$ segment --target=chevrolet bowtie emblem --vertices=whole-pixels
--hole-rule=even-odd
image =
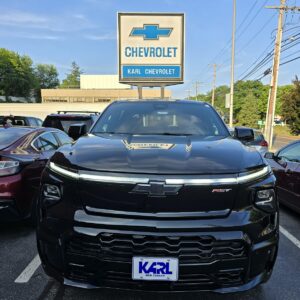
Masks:
[[[145,24],[144,23],[143,27],[137,27],[133,28],[130,34],[130,36],[142,36],[144,40],[159,40],[160,37],[166,37],[170,36],[171,32],[172,32],[173,28],[160,28],[159,25]]]
[[[168,185],[163,182],[151,182],[148,184],[137,184],[132,191],[132,193],[146,194],[150,196],[162,196],[173,195],[177,195],[182,186],[183,185]]]

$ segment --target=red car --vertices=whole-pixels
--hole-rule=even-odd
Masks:
[[[29,218],[34,219],[35,211],[35,202],[38,192],[41,174],[48,160],[59,147],[64,144],[71,143],[72,139],[65,133],[57,129],[50,128],[16,127],[0,128],[0,221],[11,221]]]
[[[267,152],[265,156],[272,168],[277,180],[278,198],[281,203],[300,213],[300,141],[296,141],[284,147],[275,153]]]

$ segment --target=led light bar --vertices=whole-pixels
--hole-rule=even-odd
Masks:
[[[99,175],[85,174],[81,174],[80,173],[79,178],[84,180],[95,181],[111,183],[131,184],[143,183],[147,183],[149,182],[149,178],[141,178],[127,177],[111,176]]]
[[[222,185],[239,184],[249,182],[259,178],[266,175],[271,172],[269,165],[257,171],[249,174],[241,175],[237,177],[219,178],[179,179],[174,178],[170,179],[165,179],[165,184],[176,185],[180,184],[183,185],[201,185],[205,186],[210,185]],[[111,183],[132,184],[144,183],[149,183],[150,179],[145,177],[128,177],[114,176],[98,175],[83,173],[78,173],[70,171],[60,167],[54,163],[50,161],[50,169],[59,174],[70,178],[91,181]]]
[[[204,185],[202,186],[211,185],[221,185],[232,184],[236,184],[237,182],[236,178],[223,178],[207,179],[203,178],[201,179],[166,179],[166,184],[173,184],[192,185]]]
[[[262,169],[256,172],[246,175],[242,175],[237,178],[237,183],[243,183],[248,182],[261,177],[265,175],[266,175],[271,172],[271,170],[270,166],[267,166]]]
[[[54,163],[52,162],[50,162],[49,166],[51,170],[52,170],[57,173],[64,176],[73,178],[74,179],[79,179],[79,174],[71,171],[69,171],[65,169],[60,167]]]

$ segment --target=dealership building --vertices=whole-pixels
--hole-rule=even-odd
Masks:
[[[41,89],[42,103],[55,103],[59,102],[64,103],[99,103],[108,102],[125,99],[138,99],[138,90],[129,85],[119,83],[119,79],[118,75],[80,75],[80,89],[75,89],[71,88],[65,89]],[[143,99],[159,99],[161,96],[161,91],[157,88],[143,88]],[[166,89],[163,96],[167,99],[171,99],[171,91]]]

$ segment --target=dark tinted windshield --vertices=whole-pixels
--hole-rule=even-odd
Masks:
[[[128,134],[134,134],[180,135],[218,136],[228,136],[229,134],[224,124],[218,114],[207,104],[180,102],[130,102],[128,103],[116,103],[112,105],[103,113],[93,129],[91,133],[105,133]]]
[[[0,130],[0,149],[3,149],[9,146],[26,134],[29,132],[30,132],[30,130],[15,128],[10,128],[6,129],[2,128]]]

